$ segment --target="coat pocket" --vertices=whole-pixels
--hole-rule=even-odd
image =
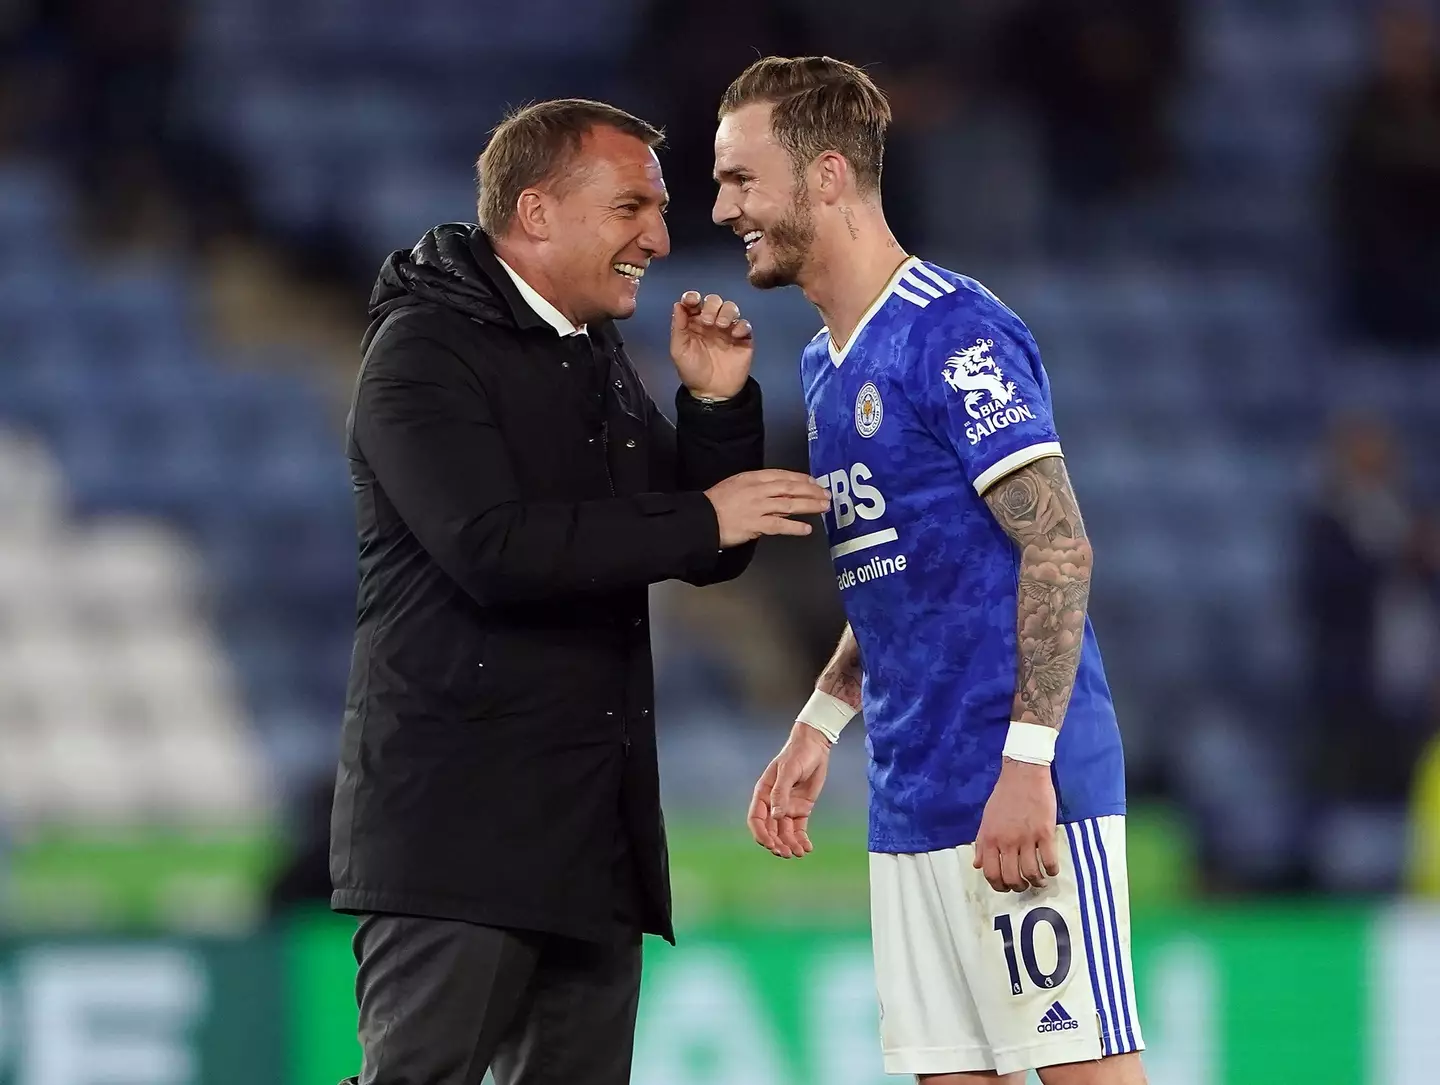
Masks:
[[[421,637],[410,631],[376,635],[374,645],[374,676],[380,679],[380,692],[422,711],[442,716],[463,717],[482,713],[492,685],[491,634],[479,630],[467,636]]]
[[[495,719],[525,719],[533,742],[564,744],[619,741],[622,734],[629,663],[623,649],[572,635],[502,629],[494,631],[487,637],[483,696],[479,699],[477,715]]]

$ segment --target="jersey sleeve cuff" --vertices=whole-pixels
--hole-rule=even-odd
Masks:
[[[989,487],[1006,475],[1034,461],[1051,456],[1063,457],[1061,446],[1057,440],[1035,444],[1009,454],[985,470],[973,482],[976,493],[982,496]]]

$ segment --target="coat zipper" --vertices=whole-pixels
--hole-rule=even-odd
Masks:
[[[616,496],[614,481],[609,462],[609,425],[607,420],[602,421],[602,451],[609,490],[612,497]],[[621,709],[622,744],[624,756],[628,757],[630,748],[630,738],[628,732],[628,721],[624,710]]]
[[[602,422],[602,451],[609,490],[612,497],[617,496],[611,471],[608,454],[609,444],[609,430],[608,419]]]
[[[608,389],[602,385],[601,403],[602,417],[601,431],[602,453],[609,493],[612,498],[617,496],[612,472],[609,459],[609,423],[608,418],[603,417]],[[628,758],[630,747],[627,718],[622,707],[621,714],[622,741],[623,755]],[[608,376],[604,379],[608,382]]]

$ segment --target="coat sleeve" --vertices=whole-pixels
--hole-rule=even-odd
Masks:
[[[481,384],[453,351],[435,340],[413,337],[390,342],[371,356],[359,380],[352,423],[355,444],[405,524],[439,566],[481,604],[537,600],[581,592],[605,591],[697,575],[716,564],[718,527],[713,507],[701,492],[650,493],[582,502],[522,502],[506,448]]]
[[[761,469],[764,465],[763,401],[759,384],[751,377],[738,395],[723,403],[708,406],[693,398],[683,386],[676,393],[676,426],[651,404],[650,441],[655,459],[652,477],[663,480],[667,488],[678,492],[702,491],[735,474]],[[681,579],[696,585],[712,584],[736,578],[747,568],[755,552],[755,542],[722,551],[710,566],[698,566]]]

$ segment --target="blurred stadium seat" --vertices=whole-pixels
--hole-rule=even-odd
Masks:
[[[269,807],[268,774],[236,698],[228,661],[200,607],[203,586],[196,554],[174,531],[153,523],[76,523],[68,514],[65,489],[54,461],[36,441],[0,434],[0,485],[4,530],[0,532],[0,612],[4,617],[6,703],[24,709],[0,714],[7,768],[0,791],[0,810],[15,820],[140,821],[153,816],[196,820],[264,818]]]

